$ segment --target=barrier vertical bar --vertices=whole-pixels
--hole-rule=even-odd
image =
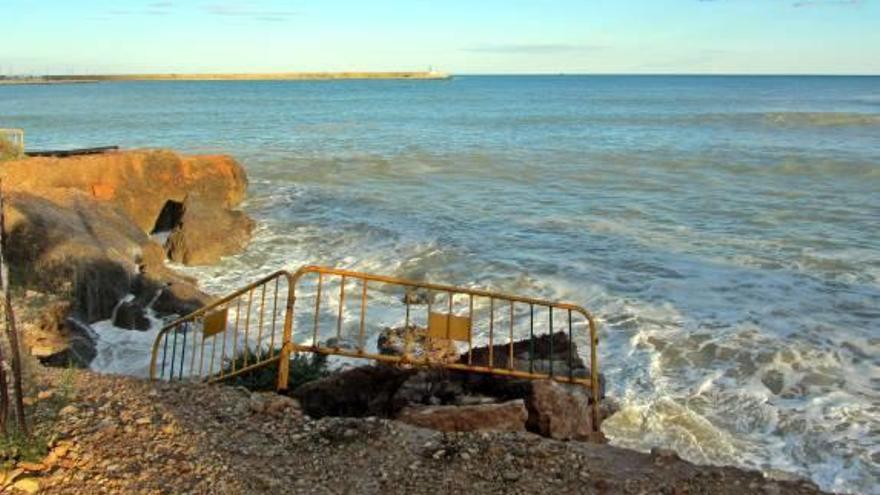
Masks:
[[[212,336],[212,348],[210,361],[209,368],[209,375],[214,373],[214,360],[216,352],[217,340],[217,335]],[[225,327],[221,334],[223,337],[225,343]]]
[[[404,337],[404,359],[408,361],[411,355],[412,341],[410,329],[411,307],[411,303],[409,293],[405,293],[404,297],[405,307],[405,322],[403,335]]]
[[[289,376],[290,356],[292,348],[292,341],[291,343],[293,320],[293,315],[295,303],[295,291],[299,273],[298,271],[296,276],[287,275],[288,279],[288,295],[285,313],[285,318],[282,342],[281,354],[279,357],[279,363],[276,387],[276,391],[282,391],[288,389]]]
[[[494,332],[494,297],[490,297],[490,318],[489,331],[488,352],[489,350],[488,359],[488,367],[492,369],[494,362],[493,334]]]
[[[181,353],[181,361],[179,371],[179,381],[182,380],[182,376],[185,365],[185,355],[186,349],[187,331],[190,323],[185,323],[181,326],[183,326],[183,339]]]
[[[313,348],[318,348],[318,335],[319,319],[320,307],[322,292],[323,278],[323,274],[319,272],[318,275],[318,282],[316,296],[315,308],[312,343]]]
[[[362,281],[361,312],[360,317],[359,342],[359,353],[363,354],[365,351],[365,322],[367,298],[367,286],[368,282],[365,277]]]
[[[190,326],[193,330],[192,342],[191,361],[190,370],[189,375],[192,376],[194,371],[195,358],[196,352],[196,340],[197,340],[194,329],[195,327],[194,323]]]
[[[509,369],[514,370],[514,344],[513,340],[514,320],[514,303],[511,299],[510,303],[509,328]]]
[[[468,343],[468,365],[472,365],[472,352],[473,348],[472,345],[473,323],[473,294],[469,294],[469,320]]]
[[[174,368],[176,357],[176,344],[177,340],[178,326],[174,326],[174,337],[172,343],[172,351],[171,364],[169,378],[169,382],[173,381],[174,375]]]
[[[232,361],[231,373],[235,373],[236,369],[236,364],[238,345],[237,339],[239,323],[240,319],[241,299],[240,297],[237,298],[236,313],[236,320],[234,328],[233,343]],[[222,373],[222,368],[221,369],[221,375]]]
[[[345,295],[345,289],[346,277],[344,274],[341,278],[338,313],[337,330],[336,349],[338,350],[341,339],[341,335],[343,322],[343,318]]]
[[[273,298],[273,307],[272,328],[272,332],[270,338],[269,354],[269,358],[272,358],[275,354],[274,346],[276,329],[277,315],[277,306],[278,292],[280,280],[280,276],[275,279],[275,284]]]
[[[261,298],[259,314],[258,326],[257,349],[257,354],[255,357],[256,362],[260,362],[263,358],[263,351],[262,342],[264,318],[266,289],[266,285],[264,282],[261,289]]]
[[[569,348],[568,364],[569,370],[569,380],[573,380],[573,350],[574,342],[572,336],[572,310],[568,308],[568,326]]]
[[[164,378],[164,372],[166,365],[167,350],[168,342],[168,333],[166,332],[164,336],[164,340],[162,358],[162,364],[160,378]]]
[[[548,306],[549,320],[549,373],[550,377],[554,377],[554,369],[553,365],[554,357],[553,345],[554,341],[553,310],[553,306]]]
[[[251,311],[253,296],[253,287],[248,293],[247,313],[246,313],[244,334],[243,351],[243,363],[242,368],[247,367],[250,352],[249,341],[249,333],[250,325]]]
[[[448,312],[446,322],[446,339],[451,341],[451,325],[453,309],[453,296],[451,291],[447,292],[448,298]]]
[[[534,304],[530,304],[530,332],[529,355],[529,372],[534,374]]]

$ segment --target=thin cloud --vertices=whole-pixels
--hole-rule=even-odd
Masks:
[[[856,6],[864,4],[866,0],[801,0],[791,3],[791,7],[798,8],[816,7],[825,6],[840,6],[844,7],[849,6]],[[697,0],[702,3],[721,3],[731,0]]]
[[[463,48],[462,51],[482,53],[509,54],[550,54],[580,52],[596,50],[605,48],[597,45],[571,44],[545,43],[547,44],[501,44],[485,45]]]
[[[864,3],[863,0],[806,0],[793,3],[792,6],[796,8],[814,7],[821,6],[856,6]]]
[[[126,9],[110,9],[106,15],[116,17],[125,16],[148,15],[159,16],[170,14],[174,7],[174,3],[170,1],[154,1],[146,4],[143,9],[136,10]]]
[[[286,20],[292,17],[298,16],[300,12],[289,10],[282,10],[264,9],[250,3],[246,4],[234,3],[216,3],[204,6],[203,10],[209,14],[222,17],[245,18],[261,21],[277,22]]]

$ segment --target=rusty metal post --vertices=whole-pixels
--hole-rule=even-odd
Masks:
[[[279,360],[276,390],[280,392],[286,390],[288,385],[289,377],[290,356],[293,347],[292,340],[293,312],[296,298],[295,295],[295,289],[297,277],[288,275],[288,297],[285,312],[285,316],[281,351]]]

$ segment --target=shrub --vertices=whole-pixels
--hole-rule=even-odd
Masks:
[[[293,355],[290,361],[288,380],[288,392],[300,386],[328,375],[329,371],[327,367],[327,356],[322,354],[302,353]],[[242,386],[253,391],[275,391],[279,364],[278,360],[268,364],[224,380],[227,385]],[[232,373],[233,363],[236,370],[245,366],[245,361],[249,366],[257,361],[257,355],[254,349],[249,347],[239,353],[235,358],[224,365],[223,373]]]

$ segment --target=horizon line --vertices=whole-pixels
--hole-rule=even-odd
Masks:
[[[880,72],[872,73],[851,73],[775,72],[588,72],[580,71],[500,72],[476,72],[428,71],[408,71],[388,70],[372,71],[364,70],[346,71],[265,71],[243,72],[236,71],[222,72],[124,72],[112,73],[80,72],[43,74],[31,73],[0,74],[0,79],[7,78],[88,78],[109,77],[194,76],[230,76],[317,75],[368,74],[382,75],[401,74],[428,74],[432,72],[448,76],[667,76],[701,76],[705,77],[720,76],[764,77],[880,77]]]

